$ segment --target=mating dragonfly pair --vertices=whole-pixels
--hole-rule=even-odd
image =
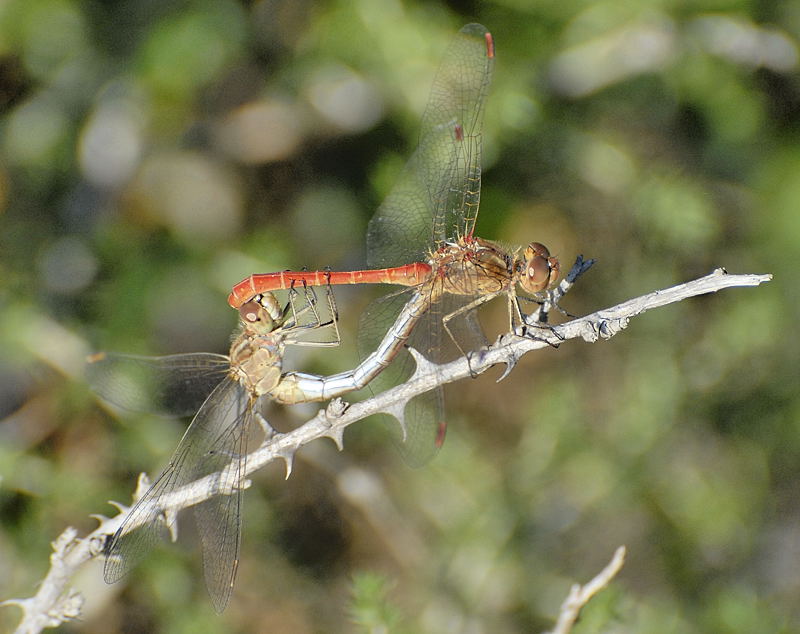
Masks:
[[[192,481],[216,474],[215,495],[193,505],[202,542],[206,583],[216,611],[221,612],[229,601],[238,565],[241,530],[241,482],[247,472],[248,436],[259,429],[268,443],[275,433],[256,407],[262,397],[288,404],[331,399],[370,384],[378,388],[407,379],[413,364],[405,346],[413,347],[435,362],[447,360],[447,345],[463,354],[486,344],[474,314],[479,306],[501,295],[507,299],[510,332],[518,332],[525,323],[516,288],[535,298],[554,285],[559,275],[559,263],[541,243],[533,242],[523,249],[508,249],[474,235],[480,201],[482,117],[495,57],[493,37],[482,25],[464,26],[450,45],[437,73],[422,122],[419,144],[390,193],[367,226],[368,270],[343,272],[286,272],[252,275],[235,286],[227,301],[240,312],[241,332],[233,342],[229,357],[204,353],[155,358],[98,355],[90,365],[91,380],[100,394],[124,406],[136,405],[119,398],[119,378],[131,371],[147,374],[161,400],[174,415],[197,412],[164,472],[138,501],[106,546],[105,580],[118,581],[156,542],[165,524],[170,528],[175,516],[164,517],[172,499]],[[330,288],[337,284],[385,283],[410,287],[372,303],[361,319],[359,338],[363,361],[353,370],[328,377],[281,371],[285,345],[334,345],[338,343],[337,315]],[[413,398],[406,407],[401,451],[411,464],[425,463],[440,447],[443,401],[440,389]],[[273,293],[283,289],[290,295],[283,307]],[[320,302],[314,287],[324,287],[325,301]]]

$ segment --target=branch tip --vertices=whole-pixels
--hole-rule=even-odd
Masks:
[[[133,494],[133,501],[134,503],[141,499],[149,489],[152,483],[149,477],[146,472],[140,472],[137,482],[137,486]]]
[[[77,530],[73,527],[67,527],[51,544],[53,551],[53,555],[56,556],[63,557],[67,550],[69,549],[70,545],[74,543],[77,537]]]
[[[608,586],[624,565],[626,553],[626,548],[624,545],[617,548],[610,562],[590,581],[584,586],[577,584],[572,585],[568,594],[560,609],[558,620],[555,627],[550,634],[568,634],[579,617],[580,612],[591,599],[602,590]]]

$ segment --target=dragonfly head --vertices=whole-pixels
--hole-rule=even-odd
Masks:
[[[551,256],[547,247],[537,242],[532,242],[526,248],[523,254],[524,266],[522,270],[519,282],[522,289],[529,293],[535,294],[548,288],[554,284],[558,278],[560,271],[560,267],[557,257]]]
[[[280,325],[283,312],[276,298],[270,293],[263,293],[242,304],[239,308],[240,317],[245,327],[263,333],[271,332]]]

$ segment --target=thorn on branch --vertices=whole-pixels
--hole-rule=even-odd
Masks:
[[[517,352],[513,351],[506,357],[506,362],[502,373],[500,377],[496,379],[496,383],[500,382],[508,376],[516,366],[516,365],[519,360],[520,356]]]
[[[241,480],[238,484],[234,485],[234,491],[238,489],[243,491],[250,488],[252,485],[252,479],[246,478]]]
[[[126,514],[131,507],[115,501],[113,500],[108,500],[107,503],[115,508],[118,512],[118,514]]]
[[[286,469],[285,479],[288,480],[292,472],[293,468],[293,464],[295,452],[295,449],[284,449],[277,452],[277,457],[278,457],[284,460]]]
[[[405,399],[403,400],[392,404],[382,410],[382,412],[391,416],[397,421],[400,426],[402,431],[402,435],[401,439],[403,443],[405,443],[408,435],[405,417],[405,406],[409,399]]]
[[[160,518],[165,524],[167,528],[171,542],[177,542],[178,536],[178,520],[177,522],[178,511],[174,509],[166,509],[160,514]]]
[[[344,447],[343,443],[344,427],[338,427],[334,426],[323,436],[330,438],[335,444],[337,448],[340,452],[343,451]]]
[[[621,319],[607,320],[600,323],[599,333],[602,338],[608,340],[623,330],[626,329],[630,322],[630,318],[623,318]]]
[[[336,444],[338,451],[343,451],[344,446],[343,444],[344,426],[335,424],[338,419],[340,419],[349,408],[350,404],[346,402],[341,398],[337,397],[330,402],[324,411],[320,411],[317,416],[323,426],[329,431],[323,432],[322,436],[330,438]]]
[[[152,483],[147,473],[143,472],[139,475],[137,482],[137,487],[133,495],[133,502],[135,503],[139,501],[151,487]]]
[[[428,373],[434,370],[436,366],[432,363],[413,347],[407,347],[407,349],[413,358],[416,364],[416,370],[415,374]]]
[[[61,562],[67,554],[70,548],[75,542],[77,538],[77,530],[72,527],[67,527],[57,538],[54,542],[51,543],[53,550],[50,559],[51,563],[55,564]]]

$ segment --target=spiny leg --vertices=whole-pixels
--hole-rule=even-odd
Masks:
[[[498,291],[496,292],[480,296],[471,302],[452,312],[442,318],[442,323],[445,330],[450,338],[458,349],[461,355],[466,358],[470,367],[470,375],[474,378],[478,375],[471,369],[471,357],[472,351],[464,351],[449,327],[449,322],[456,317],[477,309],[480,306],[490,301],[504,291]]]
[[[521,336],[525,336],[535,340],[543,341],[552,347],[557,348],[559,344],[552,343],[549,338],[539,337],[532,333],[532,329],[546,330],[562,341],[563,338],[552,326],[547,323],[547,318],[550,312],[546,310],[547,305],[556,306],[554,302],[543,301],[532,298],[518,296],[516,299],[517,307],[522,317]],[[519,304],[521,300],[533,302],[539,304],[539,308],[526,318],[524,312]],[[529,319],[532,315],[536,317],[533,320]]]
[[[290,326],[285,326],[285,342],[292,345],[320,347],[334,347],[340,345],[341,338],[338,326],[338,312],[336,307],[334,295],[329,284],[326,288],[326,298],[331,319],[323,322],[321,316],[316,307],[318,300],[314,289],[303,284],[307,297],[304,307],[295,313],[295,322]],[[302,341],[305,331],[330,327],[334,328],[334,339],[330,341]],[[313,322],[301,325],[296,322],[309,310],[313,311]],[[291,289],[297,294],[297,289]]]

